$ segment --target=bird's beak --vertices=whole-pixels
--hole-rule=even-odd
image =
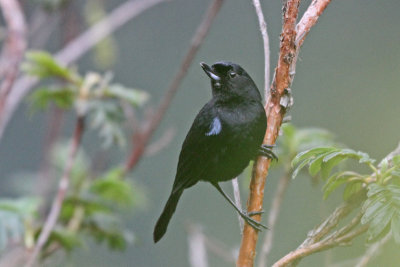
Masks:
[[[222,79],[218,76],[219,75],[215,73],[210,66],[203,62],[200,63],[200,64],[203,69],[208,76],[213,80],[215,81],[219,81]]]

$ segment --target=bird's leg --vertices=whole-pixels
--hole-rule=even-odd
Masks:
[[[218,183],[211,183],[235,209],[244,220],[251,226],[258,231],[261,231],[263,227],[264,228],[267,229],[269,228],[254,219],[249,216],[258,215],[264,212],[265,211],[258,211],[250,212],[248,213],[240,209],[229,197],[222,189],[219,185]]]
[[[264,156],[273,160],[277,160],[278,162],[278,157],[276,155],[272,150],[272,148],[276,145],[269,145],[263,144],[259,149],[259,151],[260,155]]]

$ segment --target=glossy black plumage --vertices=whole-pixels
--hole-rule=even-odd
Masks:
[[[212,98],[200,111],[196,117],[183,143],[179,159],[176,175],[171,194],[154,230],[154,242],[159,241],[166,231],[169,222],[176,208],[179,199],[183,191],[200,181],[206,181],[211,183],[219,190],[218,182],[230,180],[240,174],[249,163],[249,161],[255,159],[258,154],[267,126],[267,121],[260,94],[254,82],[244,69],[236,64],[228,62],[218,62],[210,67],[203,63],[201,64],[204,70],[211,80],[212,92]]]

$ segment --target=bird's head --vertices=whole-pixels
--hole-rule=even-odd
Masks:
[[[211,81],[213,96],[216,97],[233,97],[237,96],[242,97],[253,100],[261,101],[261,96],[254,82],[247,72],[243,68],[237,64],[229,62],[222,61],[214,64],[210,66],[202,62],[200,64],[206,74],[210,77]]]

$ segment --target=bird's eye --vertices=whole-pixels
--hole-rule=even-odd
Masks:
[[[238,73],[232,71],[230,72],[229,73],[230,78],[234,78],[237,74]]]

